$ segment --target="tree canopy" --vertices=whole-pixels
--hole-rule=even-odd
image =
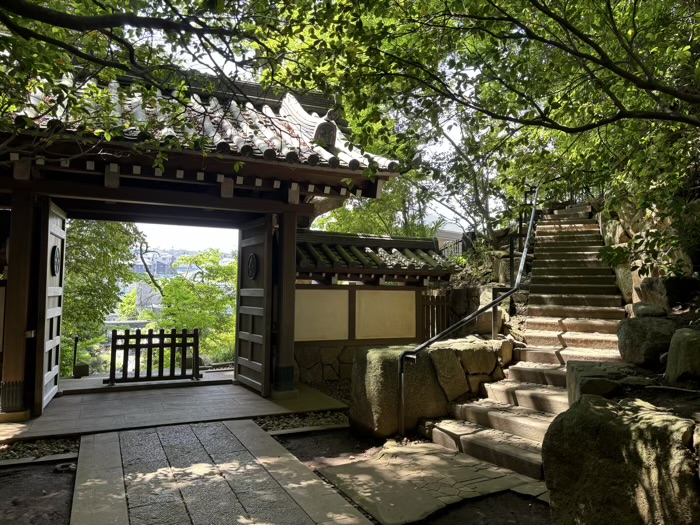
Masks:
[[[39,88],[63,111],[69,104],[81,122],[80,132],[103,141],[131,127],[139,129],[173,127],[186,147],[194,138],[183,123],[185,94],[192,88],[240,93],[240,82],[257,80],[279,89],[320,90],[335,97],[351,121],[357,147],[392,145],[405,166],[422,154],[421,196],[440,201],[486,231],[501,210],[515,212],[528,185],[558,179],[545,187],[545,197],[563,198],[570,187],[589,196],[605,195],[610,206],[627,206],[656,218],[649,223],[692,224],[687,204],[698,197],[697,152],[700,124],[700,48],[696,35],[700,13],[695,3],[675,0],[564,1],[518,0],[366,0],[198,1],[110,0],[66,3],[53,0],[5,0],[0,9],[0,114],[15,114]],[[105,83],[116,78],[136,79],[128,89],[142,98],[145,107],[168,104],[167,122],[148,113],[142,121],[116,123],[113,116],[115,100]],[[629,247],[633,257],[640,257],[647,239],[669,245],[683,241],[673,229],[650,227]],[[24,116],[30,120],[51,110],[43,103]],[[87,90],[90,97],[79,97],[78,88]],[[168,97],[166,103],[155,97],[159,91]]]

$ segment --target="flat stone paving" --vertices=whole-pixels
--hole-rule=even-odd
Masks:
[[[309,411],[319,411],[343,409],[346,405],[306,385],[299,385],[299,394],[297,398],[282,400],[263,398],[254,392],[240,385],[213,385],[185,388],[173,388],[72,395],[67,395],[53,399],[40,417],[21,423],[0,423],[0,442],[20,439],[64,436],[175,424],[245,418]]]
[[[236,524],[312,525],[316,524],[367,525],[371,524],[356,509],[322,482],[317,476],[250,420],[239,420],[148,428],[82,437],[71,521],[72,525],[200,525]]]
[[[420,520],[445,507],[463,500],[510,490],[547,500],[546,487],[544,483],[431,443],[401,446],[389,441],[385,447],[372,458],[366,461],[320,469],[324,476],[383,525],[397,525]]]

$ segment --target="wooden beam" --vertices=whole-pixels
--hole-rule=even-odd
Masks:
[[[235,228],[250,222],[260,216],[251,212],[238,212],[214,210],[202,210],[191,208],[183,208],[160,206],[147,206],[139,204],[128,204],[122,203],[110,204],[97,201],[58,199],[57,204],[66,211],[69,217],[73,219],[98,220],[125,222],[148,222],[160,224],[228,228]]]
[[[141,204],[152,206],[172,206],[186,208],[193,208],[228,211],[254,212],[259,214],[270,213],[282,213],[286,211],[292,211],[304,216],[313,214],[313,205],[286,203],[271,200],[241,197],[235,197],[224,199],[217,195],[171,190],[132,188],[122,186],[114,189],[101,186],[59,181],[41,180],[32,180],[30,184],[0,177],[0,190],[30,189],[36,194],[60,198]]]

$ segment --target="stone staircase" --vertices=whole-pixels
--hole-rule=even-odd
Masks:
[[[476,401],[452,404],[450,419],[435,422],[431,434],[434,442],[537,479],[543,479],[541,452],[541,444],[550,422],[569,407],[566,386],[566,362],[570,360],[621,361],[617,346],[617,325],[625,316],[622,298],[616,286],[614,272],[597,261],[597,251],[604,245],[597,222],[590,218],[591,207],[581,204],[555,211],[538,222],[535,236],[534,257],[525,334],[527,348],[515,349],[514,363],[507,371],[507,379],[493,383],[484,383],[486,398]]]

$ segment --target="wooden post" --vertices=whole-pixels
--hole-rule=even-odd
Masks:
[[[296,393],[294,386],[294,362],[295,293],[296,271],[296,239],[297,217],[296,213],[287,212],[280,215],[279,234],[280,246],[278,263],[278,310],[277,314],[278,322],[278,331],[277,352],[275,358],[273,381],[273,397],[287,397]]]
[[[2,391],[0,395],[3,412],[14,412],[27,410],[26,389],[32,385],[25,385],[27,351],[32,282],[32,252],[35,220],[34,197],[29,191],[15,191],[12,195],[8,270],[6,294],[6,304],[12,306],[6,308],[3,353]],[[29,377],[33,377],[33,371],[30,371]]]

